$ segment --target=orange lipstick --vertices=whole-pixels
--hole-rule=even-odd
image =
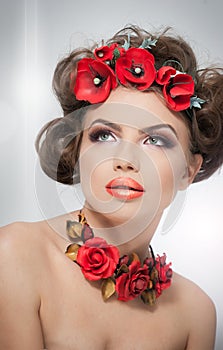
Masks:
[[[120,177],[112,180],[106,185],[106,191],[111,195],[119,199],[127,200],[131,200],[142,196],[144,192],[144,188],[136,181],[131,178],[124,177]]]

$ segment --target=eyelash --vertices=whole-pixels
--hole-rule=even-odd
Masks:
[[[93,131],[89,134],[89,139],[93,142],[109,142],[107,141],[98,139],[100,138],[100,137],[104,135],[108,135],[112,137],[114,141],[110,141],[110,142],[114,142],[116,139],[116,138],[111,130],[103,128],[101,129],[97,129]]]
[[[170,148],[174,147],[174,142],[168,138],[160,135],[152,135],[148,137],[144,142],[145,145],[148,140],[151,141],[155,140],[153,139],[157,140],[158,143],[161,142],[161,144],[152,143],[152,141],[150,144],[155,146],[157,147],[166,148]]]
[[[113,132],[109,129],[104,128],[100,128],[100,129],[93,130],[93,131],[89,133],[89,137],[90,141],[94,143],[101,142],[115,142],[117,139]],[[174,142],[168,138],[160,135],[150,135],[144,140],[143,144],[147,146],[147,141],[151,141],[148,144],[156,147],[165,148],[170,148],[174,147]],[[99,138],[103,136],[106,135],[111,136],[113,140],[103,140]],[[157,140],[157,143],[153,143],[152,142],[154,139]],[[162,143],[160,144],[156,144],[158,143]]]

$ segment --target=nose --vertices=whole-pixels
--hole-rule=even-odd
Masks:
[[[128,161],[123,159],[117,159],[117,157],[114,161],[114,170],[116,171],[120,170],[124,172],[132,171],[133,172],[138,172],[139,170],[137,166],[131,162]]]
[[[127,145],[125,142],[125,146],[122,142],[122,147],[119,148],[119,152],[114,156],[113,163],[113,168],[115,171],[132,172],[138,172],[140,167],[139,166],[139,155],[137,151],[136,146],[133,147],[133,145],[128,143]]]

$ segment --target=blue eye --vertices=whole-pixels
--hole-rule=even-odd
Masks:
[[[174,143],[170,140],[165,137],[158,135],[154,136],[149,136],[144,142],[144,144],[154,145],[154,146],[166,148],[170,148],[174,147]]]
[[[154,137],[149,137],[148,141],[149,141],[150,144],[154,145],[158,145],[160,143],[158,138]]]
[[[114,135],[113,135],[111,131],[102,129],[100,130],[96,130],[89,134],[89,137],[92,142],[114,142],[116,140]]]
[[[98,136],[98,141],[100,141],[105,142],[110,140],[114,140],[113,136],[109,133],[108,132],[106,133],[102,133],[99,135]]]

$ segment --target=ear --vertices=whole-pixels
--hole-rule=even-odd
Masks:
[[[185,172],[182,177],[181,182],[180,180],[179,190],[185,190],[193,181],[196,175],[199,171],[203,162],[203,157],[199,154],[195,154],[190,156],[190,160],[188,161],[188,165],[185,170]]]

